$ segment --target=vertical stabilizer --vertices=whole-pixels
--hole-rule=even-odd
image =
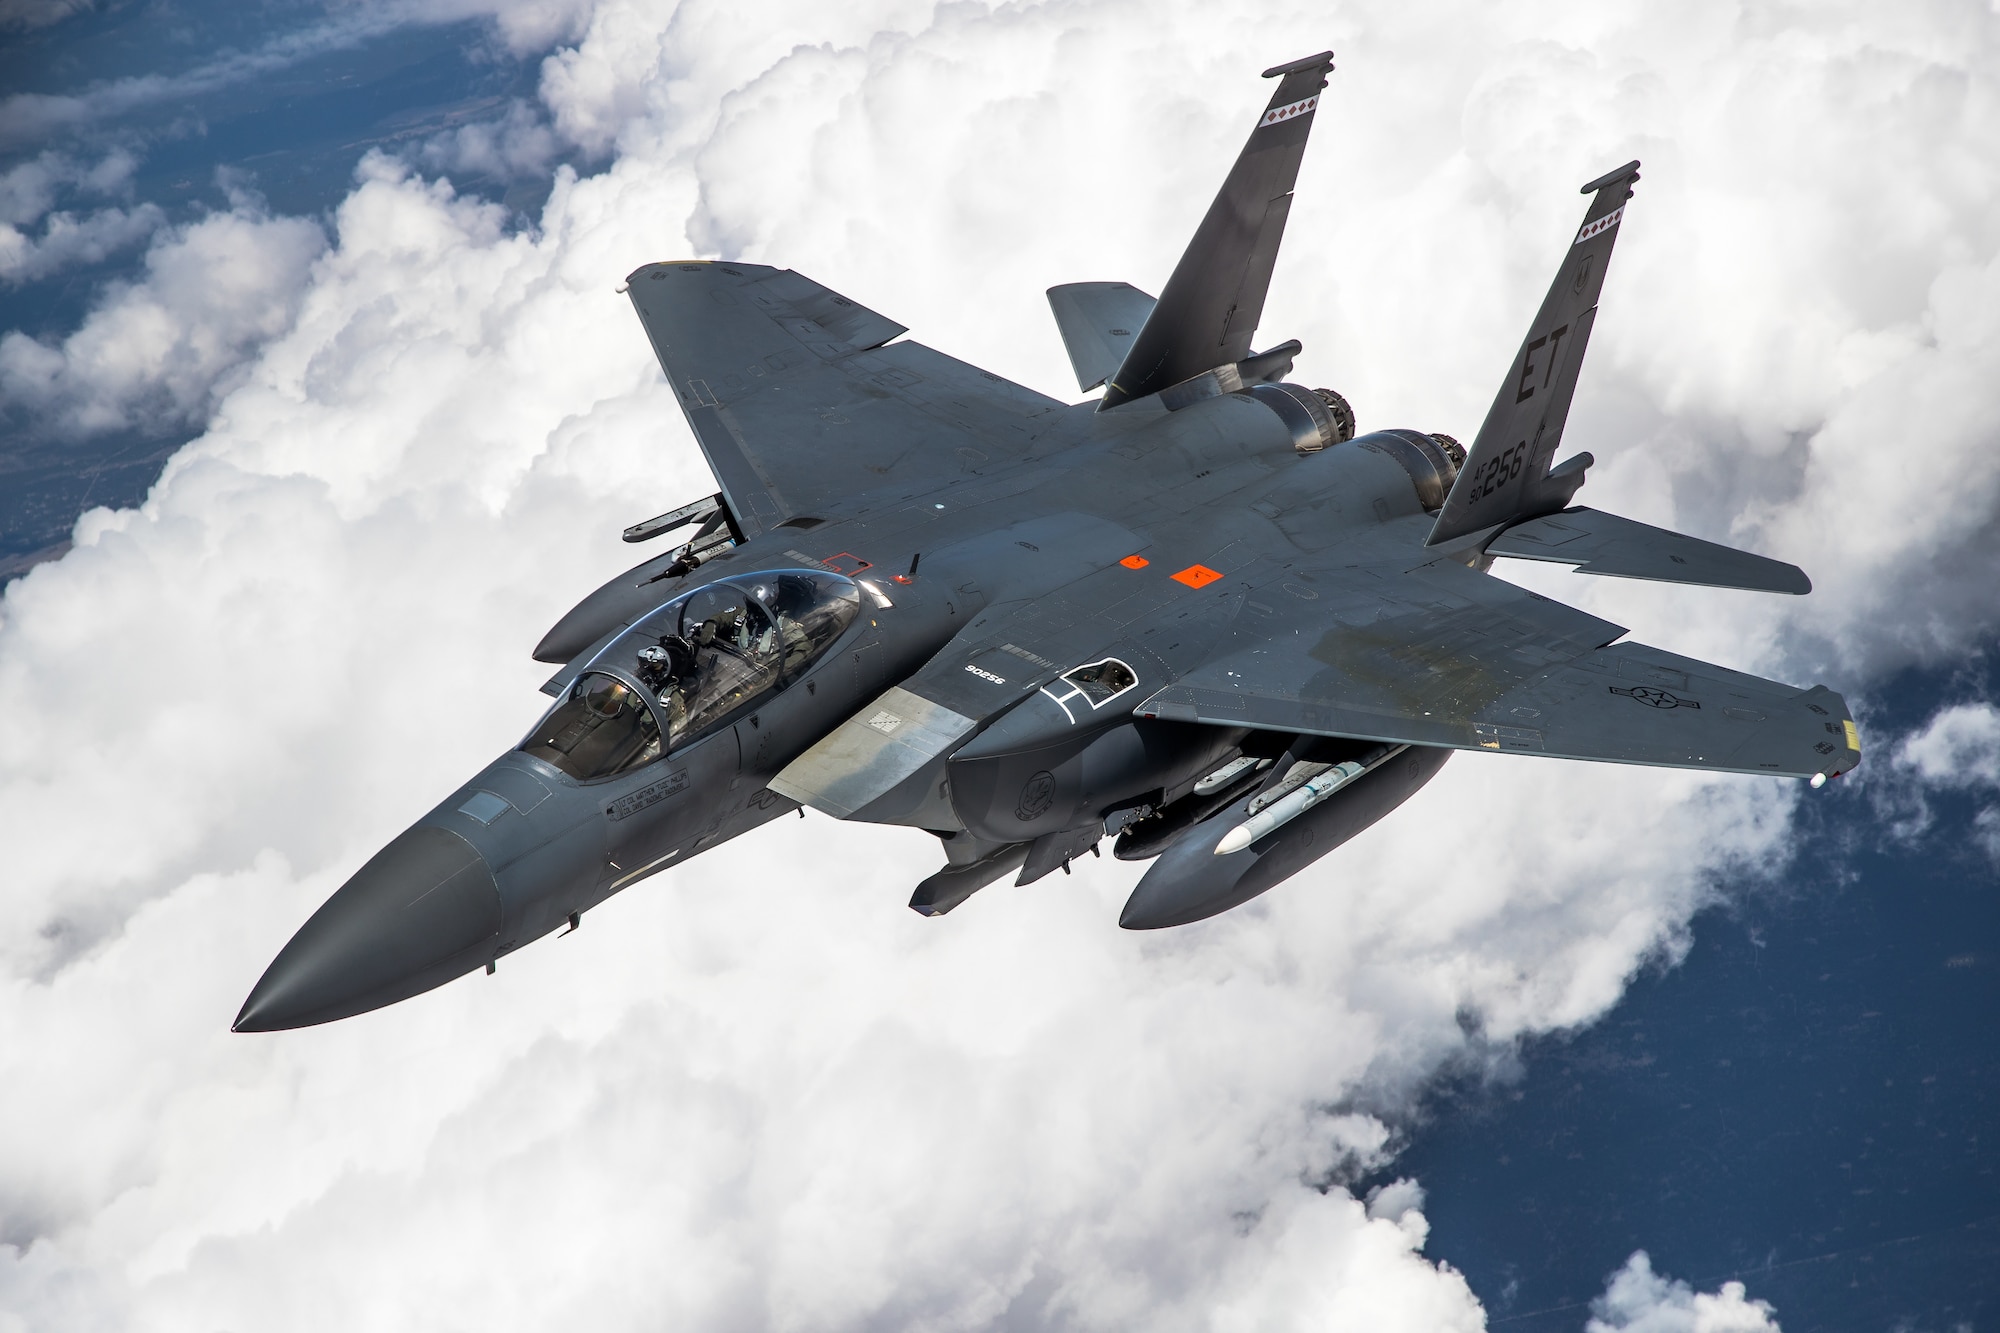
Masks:
[[[1568,506],[1591,460],[1585,453],[1552,473],[1549,466],[1561,439],[1620,221],[1640,164],[1636,160],[1583,186],[1581,192],[1594,195],[1585,217],[1487,415],[1426,543],[1434,545],[1505,523],[1552,513]]]
[[[1280,78],[1278,87],[1123,362],[1109,380],[1099,407],[1107,408],[1165,389],[1209,370],[1246,359],[1260,318],[1315,108],[1334,58],[1329,51],[1265,71],[1265,77]]]

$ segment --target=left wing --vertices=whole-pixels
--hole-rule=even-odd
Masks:
[[[890,342],[906,328],[790,270],[748,264],[691,262],[648,264],[626,279],[630,299],[745,538],[883,484],[947,480],[988,463],[1016,459],[1066,405],[914,342]]]
[[[1416,569],[1324,571],[1315,584],[1329,595],[1306,602],[1274,593],[1265,599],[1288,607],[1247,629],[1245,616],[1219,656],[1138,705],[1139,716],[1445,747],[1535,753],[1577,759],[1806,777],[1844,773],[1859,761],[1859,737],[1844,699],[1823,687],[1800,689],[1637,644],[1614,644],[1622,628],[1452,562]]]

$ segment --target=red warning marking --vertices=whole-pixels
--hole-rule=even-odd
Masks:
[[[1259,128],[1273,124],[1310,111],[1317,103],[1317,94],[1284,106],[1268,110],[1259,123]]]
[[[1222,574],[1201,564],[1195,564],[1171,576],[1174,580],[1182,583],[1189,587],[1198,589],[1222,578]]]
[[[842,552],[826,558],[822,563],[836,572],[851,576],[865,569],[872,567],[872,563],[846,552]]]
[[[1610,213],[1594,222],[1587,224],[1581,228],[1574,244],[1580,244],[1605,231],[1618,223],[1622,216],[1623,207],[1622,205]]]
[[[1150,562],[1145,557],[1135,554],[1123,558],[1119,563],[1124,567],[1135,570],[1147,567]]]

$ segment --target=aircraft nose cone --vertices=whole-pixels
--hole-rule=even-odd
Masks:
[[[502,925],[502,907],[495,879],[485,861],[466,840],[442,828],[420,825],[404,832],[367,863],[308,920],[265,971],[232,1026],[234,1032],[260,1032],[308,1026],[355,1015],[416,995],[477,967],[491,958],[491,943]]]

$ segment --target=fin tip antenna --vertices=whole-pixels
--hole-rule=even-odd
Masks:
[[[1333,51],[1329,50],[1320,53],[1266,69],[1261,76],[1267,78],[1280,77],[1287,74],[1317,67],[1331,69],[1334,57]]]
[[[1586,195],[1592,194],[1604,188],[1623,182],[1635,181],[1639,179],[1640,160],[1635,159],[1597,178],[1581,187],[1580,193]]]

